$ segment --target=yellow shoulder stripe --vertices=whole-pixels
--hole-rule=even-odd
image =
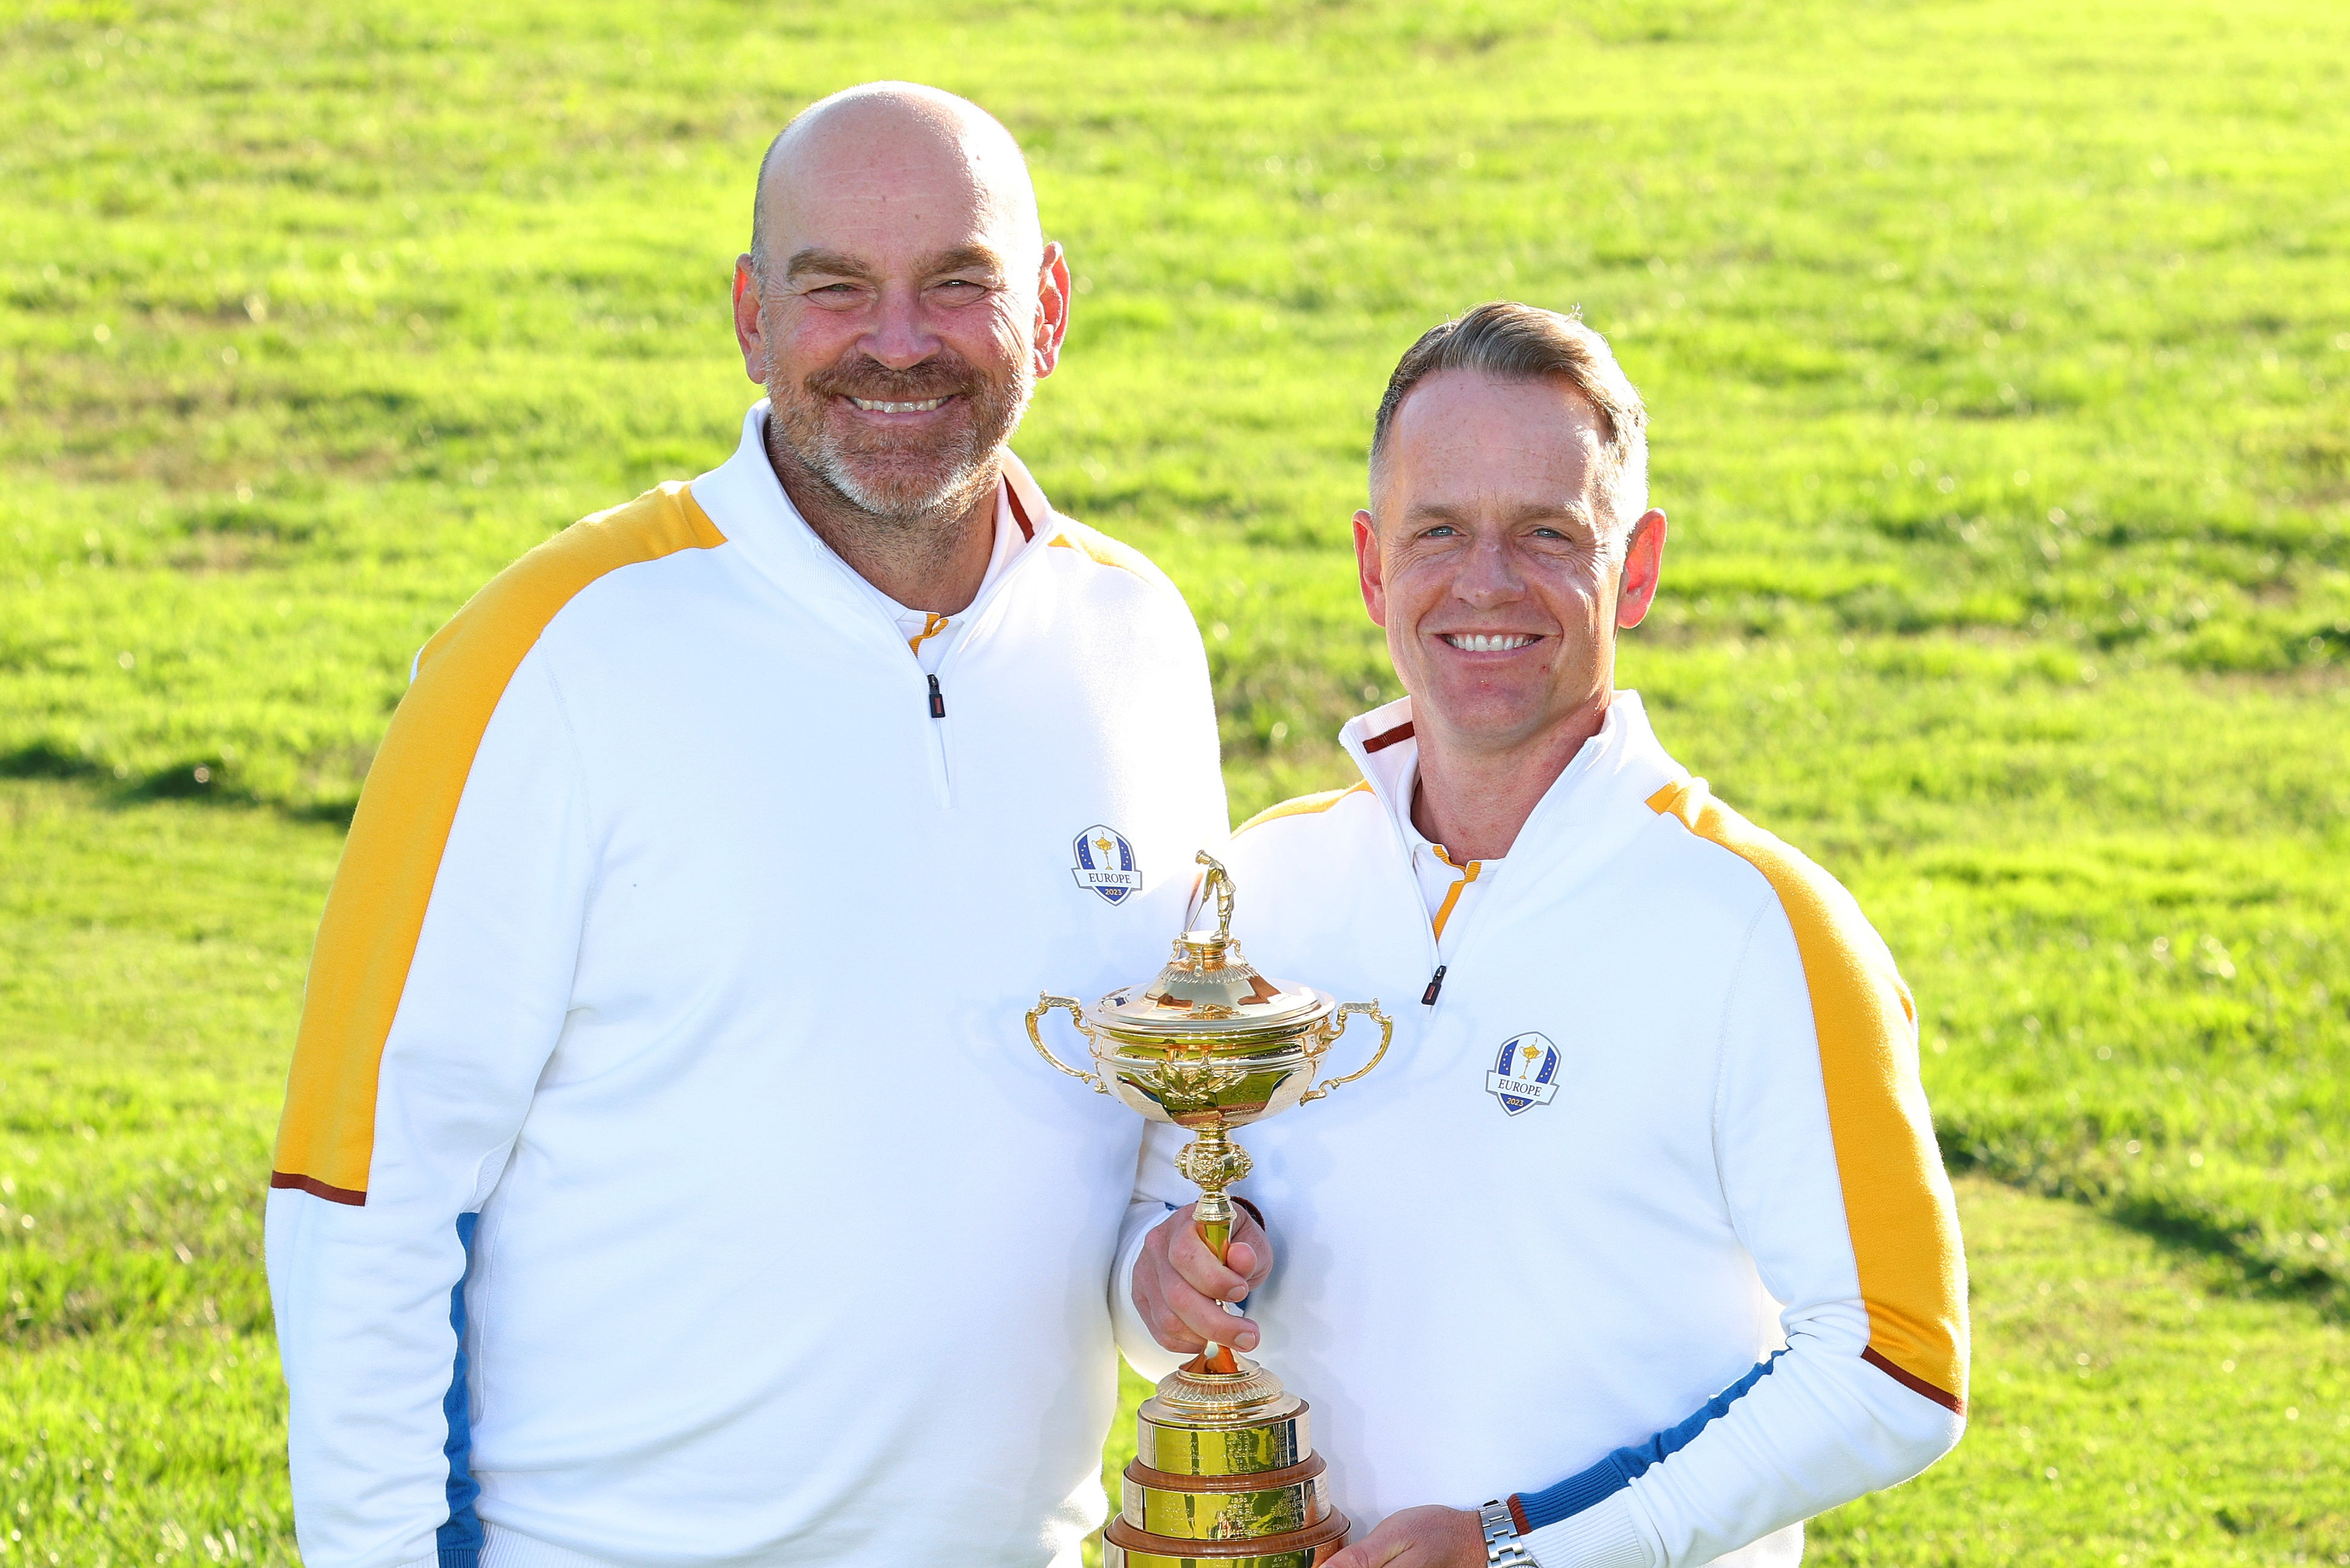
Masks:
[[[1328,810],[1347,794],[1370,792],[1368,782],[1359,781],[1347,788],[1309,794],[1275,805],[1255,815],[1234,830],[1234,836],[1272,820],[1293,815],[1316,814]]]
[[[369,1180],[381,1055],[405,986],[445,844],[480,742],[514,672],[556,614],[578,593],[608,572],[687,549],[717,547],[726,542],[682,483],[671,483],[625,505],[584,519],[527,554],[484,587],[427,643],[367,777],[314,950],[270,1183],[342,1202],[363,1205]]]
[[[1119,568],[1148,578],[1154,576],[1146,557],[1134,549],[1074,520],[1062,518],[1063,531],[1050,541],[1050,546],[1077,549],[1098,564]]]
[[[1918,1066],[1914,1004],[1892,961],[1848,892],[1815,863],[1714,799],[1703,779],[1687,779],[1659,790],[1647,804],[1755,866],[1773,888],[1793,927],[1811,997],[1833,1141],[1870,1334],[1865,1358],[1915,1391],[1963,1415],[1970,1352],[1963,1261],[1952,1193],[1934,1138]]]

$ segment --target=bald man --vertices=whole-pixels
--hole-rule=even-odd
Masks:
[[[1181,916],[1193,852],[1226,826],[1204,655],[1182,599],[1145,559],[1055,512],[1005,443],[1063,343],[1070,291],[1013,138],[973,105],[927,88],[878,83],[812,106],[770,148],[733,292],[744,368],[765,389],[725,462],[578,523],[494,579],[425,648],[370,773],[316,947],[269,1195],[268,1261],[287,1381],[296,1528],[308,1568],[627,1568],[691,1564],[1069,1564],[1105,1511],[1097,1465],[1116,1393],[1105,1280],[1135,1166],[1139,1124],[1111,1103],[1073,1100],[1034,1063],[1020,1022],[1040,980],[1102,991],[1151,967]]]

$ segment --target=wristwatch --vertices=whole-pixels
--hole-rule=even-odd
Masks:
[[[1494,1499],[1484,1503],[1480,1510],[1488,1568],[1538,1568],[1535,1559],[1526,1549],[1506,1501]]]

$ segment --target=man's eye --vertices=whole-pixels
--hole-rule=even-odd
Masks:
[[[942,290],[967,296],[986,292],[986,286],[974,280],[962,279],[950,279],[938,286]]]
[[[1424,531],[1421,536],[1425,538],[1432,538],[1458,536],[1459,531],[1455,526],[1449,524],[1437,524]]]

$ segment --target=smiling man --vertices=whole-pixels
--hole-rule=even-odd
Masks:
[[[1151,1129],[1116,1292],[1128,1358],[1155,1374],[1209,1337],[1246,1345],[1315,1407],[1336,1505],[1367,1530],[1325,1568],[1649,1568],[1795,1563],[1804,1518],[1917,1472],[1957,1441],[1963,1425],[1968,1338],[1960,1237],[1918,1076],[1913,1007],[1887,951],[1847,894],[1815,865],[1727,808],[1662,749],[1635,693],[1614,690],[1616,636],[1642,620],[1659,586],[1667,518],[1647,505],[1645,409],[1600,337],[1573,318],[1497,303],[1430,331],[1402,358],[1376,419],[1368,508],[1354,518],[1362,590],[1409,696],[1346,726],[1362,783],[1272,808],[1241,829],[1227,859],[1242,895],[1235,933],[1268,974],[1406,1003],[1387,1065],[1322,1108],[1253,1128],[1251,1190],[1284,1261],[1264,1286],[1216,1270],[1191,1232],[1170,1129]],[[1255,1321],[1235,1330],[1223,1307],[1246,1296]]]
[[[733,295],[743,365],[764,389],[727,462],[570,527],[491,582],[425,647],[370,773],[317,940],[271,1184],[268,1262],[287,1382],[296,1524],[309,1568],[608,1568],[952,1563],[987,1568],[1071,1564],[1103,1512],[1098,1456],[1116,1396],[1104,1293],[1139,1131],[1118,1106],[1075,1103],[1034,1065],[1019,1024],[1041,976],[1087,975],[1103,990],[1156,960],[1191,885],[1194,852],[1226,828],[1205,656],[1180,597],[1146,560],[1055,512],[1006,442],[1063,343],[1070,290],[1013,138],[973,105],[927,88],[879,83],[809,108],[772,145]]]

